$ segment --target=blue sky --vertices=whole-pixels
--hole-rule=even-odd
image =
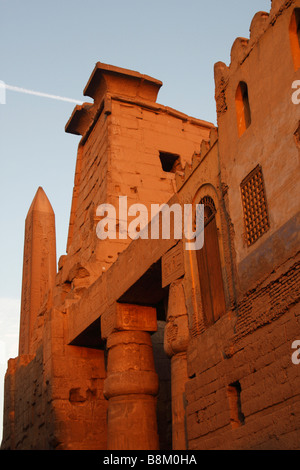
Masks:
[[[194,117],[216,123],[213,67],[216,62],[222,61],[229,65],[231,47],[236,37],[249,37],[249,26],[256,11],[270,11],[271,0],[209,0],[151,0],[59,0],[46,1],[36,0],[0,0],[0,80],[9,85],[83,101],[82,92],[97,61],[135,70],[162,80],[163,84],[157,101]],[[6,367],[6,360],[17,355],[24,232],[24,223],[28,209],[38,187],[42,185],[56,213],[57,257],[65,254],[77,149],[79,137],[64,133],[64,129],[75,104],[6,90],[6,104],[0,104],[0,204],[1,212],[0,253],[0,440],[2,435],[3,377]]]

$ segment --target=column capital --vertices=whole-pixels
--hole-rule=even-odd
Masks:
[[[129,304],[124,304],[115,302],[101,317],[101,335],[103,339],[107,339],[111,334],[120,331],[138,331],[153,332],[157,331],[157,316],[156,309],[152,307]]]

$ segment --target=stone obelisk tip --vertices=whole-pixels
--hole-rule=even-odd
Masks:
[[[34,211],[45,212],[50,214],[54,214],[54,212],[50,202],[45,192],[41,186],[40,186],[37,191],[29,209],[27,216],[32,212]]]

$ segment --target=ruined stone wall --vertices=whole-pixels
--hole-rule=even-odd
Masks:
[[[83,123],[79,127],[76,111],[67,128],[67,132],[82,133],[82,139],[79,144],[74,185],[68,244],[68,256],[62,260],[63,280],[72,281],[69,274],[77,260],[80,250],[80,263],[88,272],[86,284],[90,283],[107,270],[131,241],[129,237],[121,240],[119,236],[114,240],[98,240],[96,230],[99,219],[96,214],[97,206],[106,203],[111,204],[116,208],[117,222],[118,218],[119,196],[127,196],[129,206],[135,203],[143,203],[149,210],[152,203],[162,204],[167,202],[176,190],[174,182],[175,177],[174,172],[163,170],[159,152],[166,152],[179,156],[178,165],[184,166],[186,162],[191,160],[193,153],[199,150],[202,139],[208,137],[212,124],[189,117],[184,114],[155,102],[157,91],[154,95],[150,85],[143,85],[149,92],[145,94],[135,90],[136,73],[115,67],[99,65],[90,80],[97,80],[94,91],[90,93],[94,100],[88,111],[93,117],[86,121],[85,106],[78,112],[84,114]],[[100,78],[96,74],[101,69]]]
[[[298,449],[300,420],[299,367],[293,364],[291,346],[299,331],[299,218],[298,207],[299,181],[299,109],[291,101],[291,85],[297,74],[290,50],[289,27],[293,8],[300,5],[300,0],[272,1],[271,14],[261,12],[254,16],[250,29],[250,40],[238,38],[232,46],[230,67],[220,63],[215,68],[218,132],[208,123],[193,119],[155,102],[159,84],[156,80],[110,66],[97,65],[86,89],[95,103],[76,108],[67,129],[83,136],[78,148],[67,255],[60,258],[55,284],[34,318],[30,355],[22,354],[9,362],[5,383],[4,435],[2,449],[76,449],[153,448],[170,446],[170,417],[172,413],[173,449]],[[177,244],[173,240],[136,240],[115,240],[99,241],[96,236],[96,207],[102,203],[116,204],[119,195],[128,195],[128,204],[139,202],[146,205],[176,201],[182,204],[197,204],[206,196],[214,201],[217,243],[220,251],[220,268],[224,287],[225,307],[220,318],[209,327],[204,308],[196,253],[185,250],[184,241]],[[253,244],[247,243],[240,182],[258,165],[262,167],[269,224]],[[175,263],[169,268],[168,307],[156,333],[157,315],[151,299],[139,282],[154,266],[174,256]],[[176,172],[162,170],[159,151],[181,156]],[[245,111],[245,88],[240,83],[247,83],[251,115],[243,129],[240,113]],[[152,271],[152,282],[161,295],[161,287]],[[133,308],[128,316],[128,294]],[[164,422],[156,419],[164,410]],[[147,327],[150,311],[153,324]],[[145,418],[139,428],[141,413]]]
[[[107,116],[102,112],[84,145],[79,144],[77,160],[77,172],[74,191],[76,191],[76,197],[75,202],[73,197],[73,201],[72,213],[70,222],[72,225],[72,236],[68,248],[68,256],[80,250],[83,264],[91,258],[94,247],[92,243],[95,234],[93,232],[96,208],[94,207],[97,202],[105,202],[107,194],[108,153],[109,149],[108,130]]]
[[[250,39],[237,38],[232,47],[230,67],[220,62],[215,67],[216,97],[218,113],[219,139],[222,179],[228,187],[228,208],[234,228],[234,243],[239,277],[237,286],[242,294],[251,287],[255,287],[258,278],[269,275],[275,267],[297,252],[299,241],[295,234],[299,232],[297,215],[299,208],[299,152],[294,135],[299,126],[300,108],[292,102],[292,82],[297,79],[299,71],[294,70],[289,31],[293,9],[299,5],[298,1],[272,2],[271,13],[258,12],[254,17],[250,27]],[[240,186],[244,178],[259,164],[261,166],[265,185],[266,204],[269,216],[269,227],[261,237],[249,247],[247,243]],[[251,125],[239,136],[237,117],[237,89],[240,82],[246,83],[248,87],[248,97],[251,115]],[[218,106],[220,100],[225,102],[225,106]],[[286,226],[285,234],[278,231]]]
[[[225,264],[223,275],[224,286],[233,287],[230,303],[226,303],[227,312],[213,325],[196,332],[188,347],[188,380],[186,384],[188,441],[190,449],[299,449],[300,443],[298,430],[300,422],[299,367],[292,363],[292,343],[299,337],[299,206],[299,153],[295,136],[299,122],[299,108],[291,102],[291,86],[296,77],[290,46],[289,27],[293,8],[300,5],[297,1],[273,2],[271,13],[257,13],[252,22],[250,40],[238,38],[232,47],[230,68],[220,63],[215,67],[216,96],[218,116],[220,186],[220,209],[228,223],[219,225],[220,234],[219,243],[230,262]],[[262,167],[269,218],[269,228],[252,244],[247,244],[241,189],[241,182],[259,163]],[[252,123],[239,134],[239,123],[237,119],[236,90],[240,82],[247,83]],[[201,166],[195,171],[201,173]]]
[[[299,307],[299,275],[295,276],[299,267],[291,263],[275,275],[272,281],[246,296],[236,314],[227,315],[190,344],[188,358],[189,376],[191,377],[186,386],[186,394],[188,402],[187,413],[187,423],[190,449],[234,449],[246,450],[299,449],[300,402],[299,391],[300,380],[299,367],[293,364],[291,358],[292,352],[291,345],[300,326]],[[276,313],[265,309],[266,296],[270,296],[271,300],[277,305]],[[234,394],[239,383],[239,396]]]
[[[142,105],[112,99],[109,129],[109,172],[107,176],[107,190],[106,201],[118,209],[119,205],[119,196],[127,196],[128,207],[133,204],[142,203],[147,207],[150,221],[151,204],[162,204],[167,202],[172,196],[176,190],[174,182],[175,176],[173,172],[164,171],[159,157],[160,151],[170,153],[179,156],[179,164],[184,166],[186,161],[190,161],[193,153],[199,149],[203,138],[207,138],[210,128],[208,124],[201,125],[199,121],[192,122],[185,116],[155,104],[148,108]],[[114,240],[113,244],[97,240],[93,241],[97,258],[106,268],[115,261],[118,255],[132,240]],[[128,218],[128,223],[135,217]],[[93,201],[98,201],[97,196]]]
[[[72,346],[66,345],[65,328],[65,315],[58,310],[54,309],[43,313],[42,323],[40,327],[42,338],[35,355],[18,357],[10,360],[5,380],[4,427],[2,449],[22,450],[33,449],[106,449],[106,413],[107,405],[103,395],[103,383],[106,376],[104,351],[95,349]]]
[[[141,80],[138,73],[118,69],[100,64],[100,70],[96,67],[92,80],[94,103],[76,107],[67,128],[71,132],[82,135],[77,156],[68,240],[68,253],[60,258],[56,278],[51,280],[51,288],[48,294],[38,305],[32,322],[31,357],[22,354],[10,363],[6,377],[5,418],[3,448],[24,449],[105,449],[107,445],[107,402],[104,392],[104,382],[106,378],[106,362],[105,343],[101,340],[100,319],[82,337],[80,329],[77,341],[70,341],[68,310],[72,303],[76,305],[88,287],[108,269],[132,239],[99,241],[96,235],[96,207],[102,203],[112,203],[118,208],[117,199],[119,195],[128,196],[128,206],[137,201],[149,206],[153,203],[165,204],[175,191],[175,174],[162,168],[159,151],[174,153],[179,156],[179,166],[185,163],[199,147],[203,138],[208,136],[211,124],[193,119],[183,114],[156,104],[151,83],[157,86],[155,79],[150,79],[150,84],[138,88],[139,97],[135,95],[136,80]],[[170,379],[162,377],[158,407],[165,412],[167,408]],[[159,362],[159,371],[162,376],[167,368],[160,359],[164,347],[161,335],[156,337],[156,357]],[[40,238],[36,236],[27,254],[30,260],[40,243]],[[108,301],[106,289],[102,286],[96,295],[97,299],[102,296],[104,302]],[[90,315],[93,306],[93,298],[89,297],[86,306]],[[24,285],[32,287],[32,280],[24,275]],[[166,445],[170,445],[170,439],[162,431],[161,438],[166,438]],[[121,96],[112,96],[107,90],[119,92]],[[84,311],[79,313],[85,321]],[[27,338],[25,329],[22,334]],[[96,74],[101,70],[100,78]]]
[[[48,385],[47,408],[49,404],[53,410],[52,422],[53,426],[53,447],[57,449],[106,449],[106,413],[107,405],[103,395],[103,384],[106,376],[105,365],[105,350],[67,345],[67,334],[65,314],[60,310],[53,308],[45,320],[43,343],[45,348],[43,357],[44,365],[44,380]]]

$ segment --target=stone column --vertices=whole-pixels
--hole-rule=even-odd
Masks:
[[[101,317],[101,336],[107,340],[108,357],[107,370],[107,377],[104,384],[104,395],[108,402],[108,450],[158,450],[159,446],[158,441],[156,407],[156,398],[158,391],[158,378],[155,370],[150,332],[157,330],[156,309],[152,308],[125,304],[116,304]]]
[[[188,317],[185,303],[185,299],[182,281],[179,280],[171,283],[169,290],[169,297],[167,317],[167,323],[165,328],[164,347],[166,353],[171,359],[171,385],[172,407],[172,446],[173,450],[187,450],[186,436],[185,413],[185,385],[188,380],[187,365],[187,348],[189,340],[189,336]]]

